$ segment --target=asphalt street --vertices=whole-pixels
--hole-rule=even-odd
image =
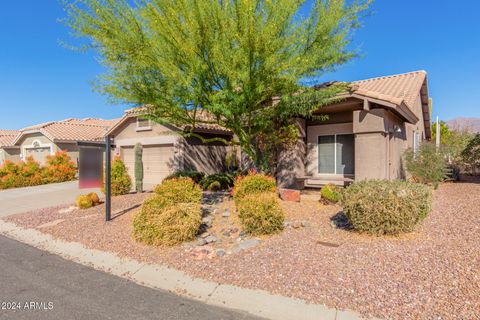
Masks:
[[[10,239],[0,236],[0,319],[60,319],[64,320],[71,319],[87,320],[106,319],[124,320],[145,319],[169,319],[176,320],[199,319],[239,319],[246,320],[260,319],[244,313],[212,306],[175,295],[164,291],[147,288],[121,278],[80,265]]]

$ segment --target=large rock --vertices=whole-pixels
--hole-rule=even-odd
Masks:
[[[285,189],[281,188],[283,189],[279,189],[279,194],[281,199],[285,201],[298,202],[300,202],[300,192],[299,190],[289,189]]]

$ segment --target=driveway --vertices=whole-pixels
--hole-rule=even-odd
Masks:
[[[165,291],[146,288],[131,282],[63,259],[10,239],[0,236],[0,266],[1,274],[0,319],[32,320],[53,319],[100,320],[106,319],[125,320],[143,319],[174,320],[216,319],[233,320],[251,320],[260,319],[244,313],[207,305]],[[10,310],[14,307],[18,310]]]
[[[53,206],[72,204],[75,202],[75,198],[79,195],[91,192],[97,192],[101,197],[102,195],[99,188],[90,189],[79,189],[78,185],[78,181],[71,181],[62,183],[50,184],[38,186],[22,188],[10,189],[0,191],[0,218],[10,215]]]

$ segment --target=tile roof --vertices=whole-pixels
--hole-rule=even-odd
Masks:
[[[15,130],[4,130],[0,129],[0,147],[12,146],[13,144],[13,142],[20,132]]]
[[[197,123],[195,128],[200,130],[215,131],[219,131],[225,133],[229,133],[231,131],[217,124],[213,123]],[[149,110],[149,106],[141,106],[132,108],[125,111],[125,117],[141,116],[143,114],[148,114]],[[206,121],[210,122],[214,121],[213,116],[205,111],[200,111],[197,115],[197,119],[200,121]],[[190,126],[183,126],[182,129],[186,129]]]
[[[13,143],[17,143],[24,134],[27,134],[32,131],[38,131],[53,141],[63,141],[67,142],[84,141],[99,141],[103,140],[106,133],[109,129],[117,123],[120,119],[107,120],[94,118],[79,119],[71,118],[63,120],[47,122],[23,128],[15,138]]]
[[[352,88],[354,93],[372,98],[390,102],[399,106],[403,102],[411,109],[412,109],[423,85],[427,75],[425,71],[416,71],[408,73],[381,77],[363,80],[352,82],[353,86]]]

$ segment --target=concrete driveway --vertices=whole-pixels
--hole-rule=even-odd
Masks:
[[[68,182],[21,188],[4,190],[0,191],[0,218],[10,215],[48,207],[71,204],[75,203],[75,199],[78,195],[96,191],[99,196],[103,195],[98,188],[90,189],[79,189],[77,180]]]

